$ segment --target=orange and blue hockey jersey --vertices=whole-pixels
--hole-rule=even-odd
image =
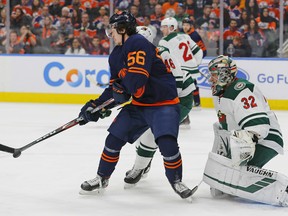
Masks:
[[[115,47],[109,57],[109,62],[111,75],[110,82],[111,84],[115,79],[122,78],[122,84],[128,93],[129,93],[133,96],[132,104],[140,106],[157,106],[177,104],[180,102],[177,94],[176,83],[175,79],[170,71],[166,67],[161,58],[156,47],[147,40],[143,40],[143,36],[139,34],[134,34],[127,39],[123,45]],[[111,86],[104,91],[97,101],[104,101],[111,98],[112,92]]]

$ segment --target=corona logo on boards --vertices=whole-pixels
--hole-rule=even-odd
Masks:
[[[59,62],[49,62],[44,69],[44,79],[47,84],[53,87],[59,87],[65,85],[67,85],[74,88],[81,86],[88,88],[91,86],[90,82],[86,77],[87,75],[91,75],[95,77],[97,83],[106,83],[109,81],[110,77],[110,72],[104,69],[102,69],[98,71],[95,70],[97,69],[81,69],[81,70],[74,68],[69,68],[69,69]]]
[[[206,76],[201,75],[201,76],[197,78],[197,83],[200,88],[208,89],[212,88],[211,87],[208,81],[209,80],[205,77],[209,77],[208,64],[202,64],[198,67],[200,72]],[[238,71],[236,76],[243,79],[248,80],[250,79],[249,75],[245,70],[238,67]]]

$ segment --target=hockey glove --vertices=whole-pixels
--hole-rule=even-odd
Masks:
[[[124,86],[121,85],[121,79],[116,79],[113,83],[112,87],[113,91],[113,97],[116,103],[120,103],[119,104],[127,102],[130,98],[131,96],[130,94],[126,92]]]
[[[90,100],[82,107],[80,112],[78,116],[83,118],[83,120],[79,122],[79,125],[84,125],[90,121],[94,121],[97,122],[99,118],[102,114],[100,114],[100,111],[98,111],[94,113],[92,113],[93,109],[97,108],[96,107],[96,104],[94,100]]]
[[[100,115],[100,118],[103,119],[110,116],[112,112],[110,109],[101,109],[103,110],[99,111]]]
[[[252,159],[254,155],[256,146],[255,146],[258,141],[258,139],[256,135],[246,130],[240,130],[236,131],[231,131],[230,141],[231,151],[231,158],[233,162],[234,165],[239,166],[246,165],[248,161]]]

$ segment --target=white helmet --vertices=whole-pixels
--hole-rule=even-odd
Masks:
[[[136,27],[136,31],[139,35],[140,34],[146,38],[149,42],[153,43],[154,37],[152,31],[149,27],[143,26],[138,26]]]
[[[170,32],[172,32],[176,31],[178,27],[178,23],[176,19],[172,17],[168,17],[168,18],[163,19],[161,23],[161,26],[168,26],[168,27],[172,26],[174,27],[172,31],[171,29]]]

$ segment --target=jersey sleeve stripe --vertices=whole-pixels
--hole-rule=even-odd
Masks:
[[[262,117],[266,117],[268,120],[268,116],[267,113],[262,112],[260,113],[254,113],[245,117],[240,121],[239,122],[238,124],[241,128],[241,124],[242,126],[247,120],[248,122],[250,118],[251,119],[255,117],[255,115],[257,119],[259,116]]]

